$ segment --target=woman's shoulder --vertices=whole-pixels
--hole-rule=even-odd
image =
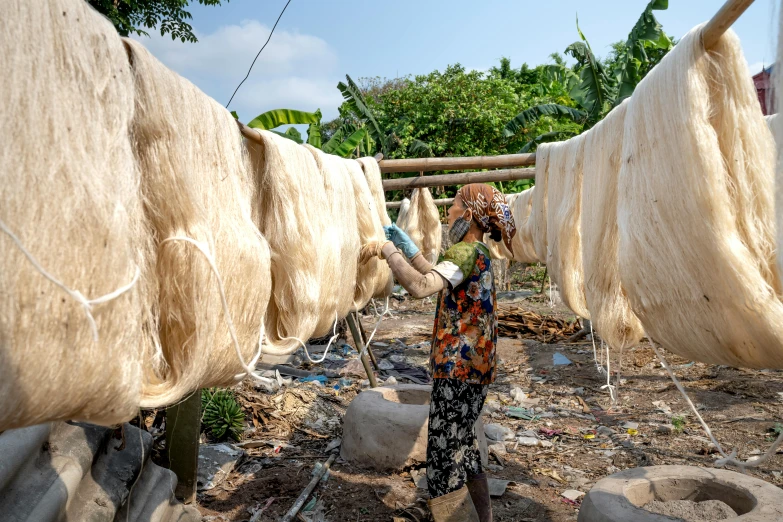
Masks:
[[[457,265],[464,274],[470,274],[479,256],[479,252],[483,253],[485,257],[489,257],[489,252],[486,246],[479,242],[460,242],[453,245],[446,251],[442,257],[442,261],[448,261]]]

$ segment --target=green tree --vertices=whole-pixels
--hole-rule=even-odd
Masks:
[[[87,0],[90,5],[105,16],[113,23],[120,35],[127,36],[133,34],[149,36],[145,29],[159,29],[161,35],[171,34],[172,39],[179,39],[183,42],[196,42],[197,39],[193,32],[192,26],[187,22],[193,18],[187,9],[192,0]],[[210,6],[220,6],[223,0],[198,0],[199,4]]]

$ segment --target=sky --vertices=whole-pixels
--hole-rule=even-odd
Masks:
[[[559,52],[578,39],[575,17],[597,56],[606,56],[612,42],[625,39],[649,0],[545,0],[486,0],[482,2],[459,0],[410,0],[354,2],[343,0],[292,0],[266,47],[229,107],[246,122],[268,109],[285,108],[312,111],[320,108],[326,121],[336,116],[342,97],[335,85],[348,74],[355,80],[361,77],[394,77],[429,73],[459,62],[467,68],[486,71],[506,55],[515,69],[525,62],[532,66],[550,62],[549,54]],[[165,64],[182,75],[225,106],[268,34],[287,0],[226,0],[221,7],[205,7],[193,2],[191,23],[199,43],[182,43],[158,34],[138,38]],[[732,28],[739,36],[752,74],[774,61],[777,30],[776,0],[757,0]],[[725,0],[669,0],[669,10],[654,12],[666,32],[678,39],[695,26],[711,18]]]

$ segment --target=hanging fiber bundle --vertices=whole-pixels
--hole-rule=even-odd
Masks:
[[[519,193],[514,199],[511,206],[512,215],[514,216],[514,221],[519,224],[517,231],[512,241],[513,257],[514,260],[525,263],[535,263],[541,261],[538,257],[535,250],[533,236],[533,231],[531,225],[532,205],[536,187],[534,186]]]
[[[627,101],[612,110],[605,118],[585,134],[581,224],[582,254],[585,282],[585,295],[593,326],[611,348],[621,349],[637,344],[644,334],[643,328],[631,308],[620,283],[618,261],[619,236],[617,217],[618,193],[618,181],[622,150],[622,139],[627,105]]]
[[[354,194],[352,176],[348,168],[348,161],[334,155],[327,154],[309,145],[303,145],[313,156],[321,174],[321,186],[326,197],[326,205],[322,208],[320,217],[325,223],[324,235],[328,240],[328,247],[319,252],[322,288],[320,303],[320,317],[314,336],[322,336],[331,332],[336,321],[343,318],[354,309],[354,297],[357,291],[358,258],[361,247],[359,224],[357,218],[357,200]],[[363,225],[372,231],[373,225]]]
[[[270,254],[268,245],[251,220],[252,187],[249,163],[236,122],[228,111],[189,82],[164,66],[138,42],[125,38],[136,88],[136,109],[132,128],[138,162],[142,170],[141,185],[147,219],[155,237],[159,327],[162,356],[151,362],[144,390],[143,407],[154,407],[170,404],[202,387],[232,385],[260,355],[263,321],[270,293]]]
[[[531,213],[526,227],[531,231],[527,234],[531,236],[533,241],[534,250],[539,261],[546,263],[548,255],[547,238],[547,184],[549,161],[549,151],[561,145],[558,143],[545,143],[538,146],[535,153],[536,157],[536,165],[535,190],[532,197]]]
[[[490,253],[491,259],[504,259],[511,260],[514,258],[514,254],[506,247],[503,241],[496,241],[492,240],[489,233],[484,233],[483,242],[488,246]],[[504,197],[507,205],[512,208],[514,200],[517,198],[518,194],[505,194]],[[515,222],[517,223],[515,215]]]
[[[442,230],[439,213],[431,194],[429,188],[415,188],[412,192],[409,208],[403,217],[402,210],[396,224],[405,231],[421,251],[424,256],[430,263],[435,264],[440,254],[442,235]]]
[[[288,139],[267,131],[257,131],[264,145],[248,140],[244,141],[249,153],[255,182],[254,219],[271,248],[271,275],[272,293],[265,319],[266,339],[263,349],[266,354],[290,354],[295,352],[303,342],[314,336],[321,316],[321,295],[331,290],[332,278],[322,279],[321,256],[335,248],[331,244],[333,238],[326,235],[326,213],[327,201],[320,172],[312,154],[305,148]]]
[[[380,234],[376,240],[385,241],[385,234],[382,227],[392,223],[387,211],[380,169],[376,160],[372,157],[365,157],[356,160],[360,166],[371,194],[373,207],[379,218]],[[393,275],[385,262],[381,262],[376,268],[367,271],[375,275],[374,291],[372,297],[382,298],[391,295],[394,282]],[[362,236],[362,244],[366,243],[366,239]],[[358,275],[358,282],[364,280]],[[372,259],[368,264],[375,263]],[[358,268],[362,271],[363,267]]]
[[[363,157],[357,159],[362,168],[374,200],[381,222],[381,226],[387,226],[392,224],[391,220],[386,209],[385,193],[383,187],[381,172],[377,161],[372,157]]]
[[[774,142],[760,111],[758,100],[737,36],[729,29],[711,51],[705,51],[701,43],[701,26],[689,32],[637,87],[627,108],[618,204],[620,277],[632,307],[650,337],[674,353],[701,362],[753,368],[783,368],[783,306],[779,300],[780,286],[775,268],[774,185]]]
[[[69,418],[107,425],[127,421],[137,413],[141,384],[142,358],[152,344],[142,322],[144,305],[147,300],[144,269],[148,246],[129,131],[133,110],[133,82],[121,40],[112,25],[82,0],[53,0],[42,2],[7,0],[0,3],[0,69],[0,113],[3,129],[0,145],[0,431]]]
[[[547,182],[547,255],[546,262],[551,279],[557,284],[564,303],[579,316],[590,319],[590,313],[586,304],[584,290],[584,275],[582,263],[581,228],[581,195],[585,140],[584,135],[580,135],[559,144],[549,150]]]
[[[398,227],[402,228],[402,225],[407,222],[407,215],[410,209],[410,200],[407,198],[403,198],[395,223]]]

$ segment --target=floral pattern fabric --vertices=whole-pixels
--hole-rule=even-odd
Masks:
[[[462,283],[451,289],[441,289],[436,310],[430,361],[433,379],[456,379],[473,384],[491,384],[495,378],[497,333],[496,298],[490,256],[485,246],[480,243],[458,243],[450,248],[444,256],[444,260],[450,260],[460,267],[465,277]]]
[[[489,386],[470,384],[454,379],[436,379],[433,383],[428,429],[427,462],[427,481],[430,497],[435,498],[460,489],[470,477],[482,472],[480,453],[475,431],[475,424],[483,407]]]

